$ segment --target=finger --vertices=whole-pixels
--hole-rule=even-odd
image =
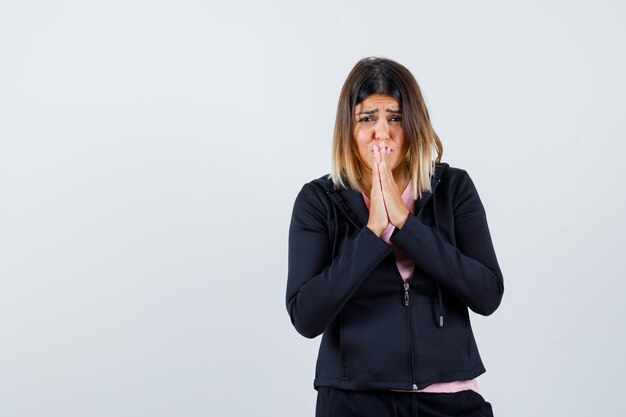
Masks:
[[[384,185],[393,185],[393,176],[389,167],[389,164],[388,151],[384,150],[382,157],[381,166],[381,181],[382,181]],[[385,149],[389,149],[387,148],[385,147]]]
[[[372,173],[372,186],[374,190],[379,190],[381,189],[380,178],[380,165],[379,161],[380,157],[380,153],[376,147],[374,150],[374,157]]]
[[[391,172],[390,161],[390,157],[391,149],[388,147],[386,147],[384,153],[385,165],[389,172]]]
[[[377,148],[373,148],[372,152],[373,164],[376,168],[378,166],[379,158],[379,153]],[[373,177],[375,173],[376,175],[376,171],[374,168],[372,171]]]
[[[376,160],[379,164],[382,160],[382,149],[379,145],[375,145],[374,148],[374,155],[376,156]]]
[[[372,160],[372,164],[375,164],[377,161],[376,152],[376,148],[373,148],[372,146],[371,150],[372,154],[371,153]]]
[[[375,147],[374,150],[374,162],[377,166],[380,170],[380,168],[383,163],[383,157],[381,149],[379,147]]]

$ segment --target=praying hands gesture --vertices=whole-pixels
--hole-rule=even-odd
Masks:
[[[370,209],[367,227],[378,236],[380,237],[389,224],[401,229],[410,213],[404,203],[401,197],[402,193],[395,181],[389,162],[390,148],[383,143],[373,143],[372,148],[373,154],[372,183],[370,195]]]

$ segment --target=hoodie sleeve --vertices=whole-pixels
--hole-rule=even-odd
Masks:
[[[303,186],[295,201],[289,230],[288,253],[288,274],[286,294],[286,306],[292,323],[298,332],[308,338],[314,338],[323,332],[353,295],[370,272],[391,252],[391,248],[367,227],[363,227],[352,239],[344,243],[340,252],[332,259],[332,244],[327,225],[330,203],[324,204],[312,184],[308,183]]]
[[[473,311],[482,315],[488,315],[494,312],[500,304],[504,289],[502,276],[491,239],[484,208],[473,182],[466,171],[461,170],[462,175],[453,194],[452,208],[453,210],[456,247],[443,239],[438,231],[424,224],[417,216],[410,215],[401,229],[397,230],[390,240],[409,256],[425,272],[434,278],[439,284],[453,293]]]

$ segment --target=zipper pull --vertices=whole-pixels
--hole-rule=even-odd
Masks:
[[[405,306],[409,306],[409,285],[408,283],[404,283],[404,291],[405,289],[404,298],[404,304]]]

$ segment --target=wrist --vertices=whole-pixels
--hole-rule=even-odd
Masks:
[[[404,225],[406,222],[408,218],[409,212],[407,212],[401,219],[400,221],[394,224],[395,227],[399,229],[401,229]]]
[[[381,237],[384,231],[384,229],[381,229],[369,224],[368,223],[366,227],[372,231],[376,236]]]

